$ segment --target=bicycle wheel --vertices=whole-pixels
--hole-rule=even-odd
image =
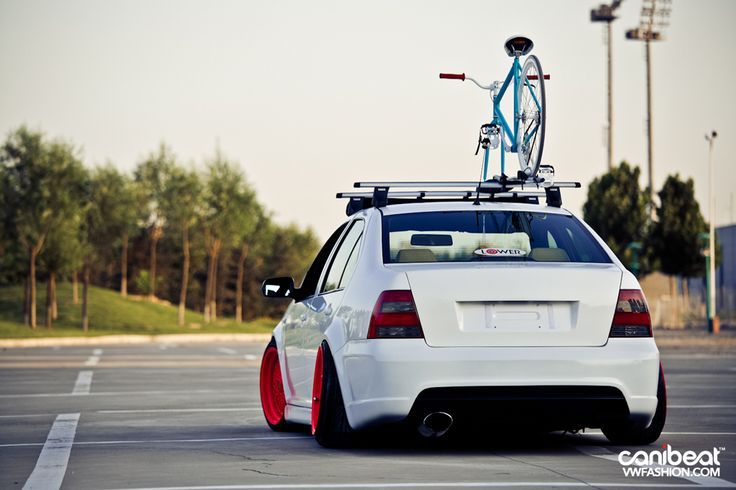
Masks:
[[[529,177],[535,176],[541,162],[544,144],[546,125],[546,105],[543,72],[537,56],[530,55],[524,64],[522,70],[519,87],[517,94],[520,119],[516,142],[521,171]]]

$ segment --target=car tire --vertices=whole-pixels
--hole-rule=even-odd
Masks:
[[[667,402],[666,383],[661,365],[660,365],[657,395],[658,401],[654,417],[649,425],[645,427],[630,421],[602,426],[602,431],[611,443],[625,445],[647,445],[652,443],[658,439],[664,427],[666,418]]]
[[[313,386],[312,415],[312,433],[319,444],[327,448],[348,447],[354,443],[354,432],[348,421],[335,365],[327,342],[323,341],[318,350],[316,359]]]
[[[272,430],[280,432],[289,430],[292,427],[286,422],[285,415],[286,404],[277,346],[275,339],[272,338],[264,352],[261,364],[260,373],[260,383],[259,381],[261,403],[265,419],[267,423]]]

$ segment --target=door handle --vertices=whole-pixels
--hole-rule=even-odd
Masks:
[[[307,319],[307,315],[305,314],[301,314],[299,318],[301,320],[299,321],[305,322]]]

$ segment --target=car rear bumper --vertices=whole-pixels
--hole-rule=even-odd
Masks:
[[[565,413],[568,420],[578,416],[580,426],[594,426],[600,419],[585,416],[594,412],[616,416],[623,413],[649,424],[656,410],[659,363],[659,353],[653,338],[641,339],[611,339],[602,347],[455,347],[431,348],[421,339],[391,339],[347,342],[335,355],[348,417],[352,427],[358,429],[377,424],[401,421],[413,413],[442,407],[467,412],[469,408],[484,412],[503,406],[509,409],[507,413],[524,414],[527,407],[536,406],[538,414]],[[621,397],[625,402],[627,412],[622,409]],[[476,388],[460,390],[455,388]]]

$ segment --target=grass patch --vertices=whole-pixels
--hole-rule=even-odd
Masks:
[[[271,331],[277,322],[272,319],[260,319],[244,323],[238,323],[229,319],[218,320],[209,324],[204,324],[203,315],[197,312],[186,310],[186,324],[181,327],[177,325],[177,306],[152,303],[142,299],[121,297],[118,292],[92,286],[89,291],[89,331],[86,335],[91,336],[118,334],[162,334],[185,333],[266,333]],[[23,286],[0,287],[0,338],[19,338],[81,336],[85,335],[81,329],[81,304],[73,304],[71,284],[59,283],[57,287],[58,307],[58,317],[51,330],[45,327],[45,305],[46,295],[45,284],[38,284],[37,313],[38,325],[35,331],[24,325],[22,313]]]

